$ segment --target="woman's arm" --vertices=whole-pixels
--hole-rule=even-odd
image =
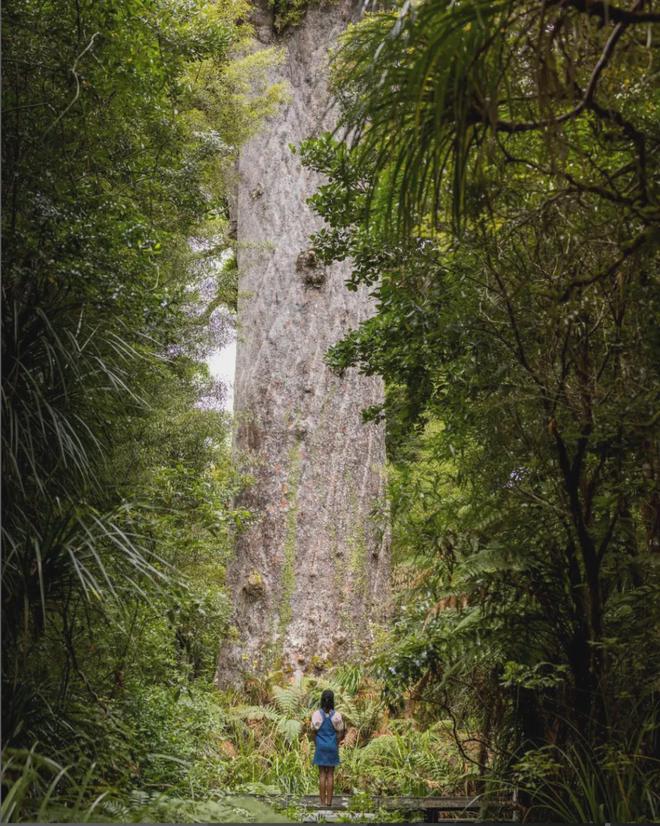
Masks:
[[[308,723],[307,730],[308,735],[312,741],[316,742],[316,737],[320,726],[322,721],[321,720],[319,714],[315,711]]]
[[[333,722],[333,728],[334,726],[338,745],[342,742],[346,735],[346,725],[340,713],[336,713]]]

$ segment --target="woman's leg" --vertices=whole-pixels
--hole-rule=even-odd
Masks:
[[[327,768],[326,789],[326,801],[327,805],[332,806],[332,801],[334,789],[334,766]]]
[[[319,791],[320,803],[323,805],[325,801],[325,767],[319,765]]]

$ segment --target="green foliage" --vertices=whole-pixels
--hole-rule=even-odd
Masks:
[[[153,561],[135,534],[120,530],[117,513],[122,501],[103,470],[114,445],[153,404],[158,380],[167,382],[169,372],[188,383],[196,381],[185,359],[173,363],[183,341],[189,349],[204,339],[208,319],[189,312],[195,278],[189,238],[204,221],[226,216],[225,182],[239,143],[279,101],[278,90],[265,88],[265,70],[273,54],[241,57],[239,70],[231,56],[246,49],[247,28],[236,21],[245,13],[244,3],[128,3],[110,7],[59,0],[44,4],[14,3],[5,18],[4,83],[7,120],[3,136],[5,186],[3,312],[3,348],[5,368],[3,446],[6,544],[3,609],[7,630],[28,634],[44,625],[47,601],[57,597],[72,576],[91,594],[112,589],[106,558],[110,553],[117,567],[111,572],[129,582],[146,574],[158,578]]]
[[[207,403],[214,391],[200,360],[237,294],[235,258],[229,253],[227,200],[237,148],[284,97],[281,86],[268,86],[268,70],[279,54],[249,49],[244,0],[99,3],[88,0],[17,0],[4,15],[3,539],[3,819],[10,820],[234,821],[274,817],[258,806],[222,797],[218,789],[270,794],[313,792],[318,784],[305,727],[322,688],[332,687],[349,728],[336,790],[372,789],[400,794],[517,788],[531,813],[571,820],[657,818],[657,675],[659,664],[657,380],[658,108],[651,14],[635,5],[424,0],[370,15],[348,32],[335,59],[334,86],[350,141],[327,135],[302,145],[303,161],[326,177],[310,203],[327,222],[314,241],[321,261],[353,260],[348,289],[371,288],[377,311],[331,350],[327,361],[339,371],[353,366],[386,379],[386,402],[365,412],[366,419],[386,418],[399,609],[376,662],[378,684],[347,664],[325,681],[255,684],[252,706],[211,690],[215,652],[229,620],[223,577],[233,540],[251,515],[232,506],[241,483],[231,465],[227,419]],[[277,31],[300,22],[307,3],[273,1]]]
[[[217,392],[201,359],[226,336],[224,307],[235,305],[237,271],[229,259],[221,269],[216,262],[229,247],[227,198],[238,146],[282,100],[281,87],[267,84],[268,67],[279,58],[272,50],[253,55],[243,0],[96,3],[89,0],[20,0],[5,10],[3,33],[3,95],[6,117],[3,139],[3,523],[2,624],[3,742],[15,754],[32,755],[2,780],[12,819],[78,819],[122,817],[124,802],[134,817],[181,818],[190,796],[207,793],[226,757],[213,746],[213,729],[221,726],[222,712],[210,688],[218,642],[226,630],[229,607],[224,588],[225,564],[235,535],[250,517],[232,504],[241,483],[231,464],[228,419],[216,409]],[[228,819],[221,813],[194,803],[189,819]],[[154,791],[140,814],[131,790],[143,787]],[[176,815],[158,795],[164,788],[181,801]]]
[[[640,819],[641,812],[648,812],[649,819],[655,821],[658,817],[660,798],[657,791],[660,767],[657,760],[642,757],[633,746],[624,754],[607,748],[595,753],[583,744],[566,750],[548,747],[528,752],[514,767],[514,780],[530,794],[535,803],[529,817],[547,816],[565,822],[587,823],[598,822],[633,822]]]
[[[365,173],[364,188],[374,224],[382,219],[407,233],[445,232],[447,214],[458,222],[479,215],[503,182],[497,175],[500,160],[521,165],[516,181],[549,166],[564,186],[582,188],[597,196],[629,208],[639,198],[644,208],[638,219],[649,227],[657,221],[657,194],[649,189],[654,161],[644,151],[657,140],[657,100],[652,93],[654,67],[643,59],[651,56],[651,39],[645,42],[637,36],[649,21],[634,15],[626,21],[600,26],[576,5],[548,10],[533,3],[475,0],[460,5],[444,0],[440,3],[402,3],[400,8],[371,15],[350,30],[336,59],[336,92],[342,104],[345,124],[351,127],[358,168]],[[629,170],[621,161],[629,151],[641,151],[639,168]],[[611,175],[625,168],[626,182],[613,188]],[[590,147],[605,148],[605,157],[588,159]],[[528,152],[531,146],[545,153],[539,164]],[[449,204],[442,190],[450,188]]]
[[[268,0],[274,12],[274,17],[273,26],[276,32],[281,33],[287,29],[299,25],[303,20],[311,0]]]
[[[650,713],[657,702],[658,628],[657,414],[658,339],[651,320],[657,313],[658,125],[652,41],[640,35],[651,21],[632,12],[614,20],[580,4],[486,3],[476,0],[462,4],[421,2],[370,15],[348,31],[334,61],[334,86],[348,140],[328,135],[301,145],[302,161],[326,176],[310,203],[327,223],[313,240],[322,261],[353,260],[349,290],[368,285],[378,311],[329,351],[328,363],[339,371],[353,366],[386,379],[386,404],[365,412],[368,419],[386,417],[390,458],[394,553],[399,564],[399,610],[378,662],[391,708],[416,703],[423,720],[445,717],[454,726],[479,733],[456,741],[484,778],[490,772],[506,778],[525,753],[551,743],[572,748],[581,729],[592,752],[608,744],[620,755],[629,755],[630,734],[645,730],[638,752],[647,757],[657,748],[657,728]],[[650,765],[642,760],[620,811],[648,817],[655,805],[643,792]]]
[[[69,779],[69,769],[31,749],[28,753],[12,750],[4,752],[3,769],[3,786],[9,774],[12,781],[11,790],[3,799],[1,814],[4,822],[17,822],[17,815],[21,815],[20,819],[35,822],[96,822],[152,823],[157,822],[197,823],[214,822],[290,822],[286,818],[261,801],[244,797],[216,794],[203,800],[181,797],[155,792],[136,791],[122,794],[111,788],[96,794],[91,779],[94,766],[90,766],[81,782]]]
[[[406,795],[451,793],[460,790],[469,774],[445,724],[425,729],[412,720],[390,720],[380,697],[380,688],[359,666],[345,665],[337,668],[326,679],[304,678],[292,684],[281,685],[277,681],[282,675],[274,674],[262,685],[253,687],[269,702],[260,706],[232,705],[227,709],[226,735],[232,745],[232,763],[227,766],[224,783],[236,791],[276,795],[289,794],[298,795],[315,793],[318,788],[318,773],[312,763],[314,745],[308,736],[310,719],[324,689],[331,688],[335,695],[335,703],[347,726],[347,735],[340,750],[341,763],[336,776],[336,793],[358,793],[367,789],[374,793]]]

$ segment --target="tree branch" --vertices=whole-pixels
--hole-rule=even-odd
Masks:
[[[80,80],[76,70],[78,63],[87,52],[93,47],[95,39],[100,35],[100,32],[95,32],[87,45],[83,50],[76,58],[70,71],[73,74],[76,86],[76,90],[73,98],[70,102],[60,114],[48,127],[41,137],[44,138],[66,114],[76,102],[80,95]]]
[[[588,15],[600,17],[603,23],[613,23],[629,25],[660,23],[660,14],[654,13],[644,13],[635,11],[635,7],[629,10],[611,4],[602,0],[549,0],[547,6],[558,5],[568,6]]]
[[[498,120],[493,123],[491,118],[484,114],[473,111],[472,117],[467,119],[491,125],[494,130],[509,133],[524,133],[562,124],[578,116],[587,108],[592,107],[593,98],[601,74],[608,64],[618,41],[627,27],[627,23],[619,22],[611,33],[593,70],[583,97],[574,108],[560,116],[539,121],[517,123],[515,122]],[[643,5],[643,0],[637,0],[631,12]]]
[[[642,232],[626,245],[623,246],[622,255],[612,264],[604,270],[592,276],[574,280],[567,286],[559,298],[560,303],[566,302],[570,297],[573,291],[590,285],[598,281],[608,278],[615,274],[628,257],[629,257],[642,246],[658,235],[658,231],[650,228]]]

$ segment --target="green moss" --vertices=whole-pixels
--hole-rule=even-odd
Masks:
[[[326,672],[332,668],[334,664],[331,658],[318,655],[313,655],[310,660],[310,665],[312,668],[314,673],[319,674]]]
[[[367,553],[366,531],[364,525],[357,524],[353,533],[349,538],[348,542],[350,551],[349,566],[351,575],[354,579],[355,585],[355,590],[364,593],[367,583],[367,573],[366,569]]]
[[[290,27],[299,25],[302,21],[307,10],[310,4],[310,0],[270,0],[270,4],[274,11],[274,18],[273,27],[278,34]]]
[[[292,608],[291,603],[295,588],[295,568],[297,545],[297,521],[299,506],[298,493],[301,471],[301,443],[298,439],[291,449],[289,456],[289,467],[287,483],[287,497],[288,505],[284,551],[284,563],[281,578],[281,594],[278,630],[278,646],[283,640],[292,617]]]
[[[261,594],[265,591],[265,582],[262,573],[255,569],[253,569],[247,579],[248,590],[254,595]]]

